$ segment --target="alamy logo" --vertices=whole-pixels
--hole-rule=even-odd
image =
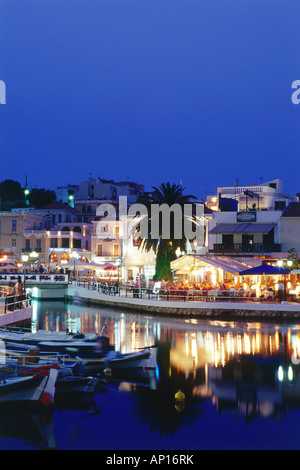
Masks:
[[[293,81],[291,88],[297,90],[293,92],[291,98],[293,104],[298,105],[300,102],[300,80],[297,80]]]
[[[0,104],[6,104],[6,86],[4,81],[0,80]]]
[[[203,245],[204,227],[204,210],[203,205],[184,204],[184,208],[177,204],[170,206],[166,204],[152,204],[149,212],[147,207],[142,204],[137,203],[132,205],[128,208],[126,195],[119,198],[118,212],[113,204],[101,204],[97,209],[97,216],[101,219],[97,223],[96,229],[97,237],[101,239],[112,239],[112,234],[110,227],[114,226],[118,220],[121,229],[118,235],[119,238],[127,239],[131,237],[138,227],[138,234],[141,239],[170,239],[171,231],[174,239],[181,239],[196,240],[199,245]]]

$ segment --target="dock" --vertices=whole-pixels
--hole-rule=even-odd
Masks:
[[[66,290],[66,301],[75,302],[90,305],[120,309],[124,311],[137,312],[154,315],[163,315],[168,316],[201,318],[223,320],[238,319],[262,321],[265,320],[276,320],[287,321],[300,319],[300,303],[280,303],[225,301],[212,301],[208,302],[202,301],[171,301],[127,297],[118,295],[111,295],[93,290],[80,286],[70,284]]]

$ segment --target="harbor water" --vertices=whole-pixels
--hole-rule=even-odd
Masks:
[[[56,403],[52,414],[21,412],[0,412],[0,450],[8,449],[113,450],[160,450],[259,449],[300,449],[300,365],[300,325],[294,324],[232,322],[180,319],[135,313],[128,313],[111,309],[59,302],[33,301],[32,331],[40,329],[80,332],[100,332],[105,323],[111,343],[121,352],[136,351],[143,347],[157,345],[157,367],[153,372],[136,376],[111,377],[104,381],[94,395],[74,399],[70,396],[65,400]],[[183,399],[176,400],[175,395],[180,391]]]

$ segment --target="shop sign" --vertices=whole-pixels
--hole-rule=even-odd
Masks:
[[[237,215],[237,222],[242,222],[246,223],[251,222],[255,222],[256,220],[256,212],[238,212]]]

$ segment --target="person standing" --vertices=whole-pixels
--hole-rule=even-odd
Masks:
[[[20,276],[19,275],[17,284],[15,286],[15,293],[16,305],[18,309],[21,309],[22,305],[23,295],[23,286],[22,281]]]
[[[10,311],[14,311],[14,307],[15,295],[14,283],[12,282],[9,283],[8,298],[8,310]]]

